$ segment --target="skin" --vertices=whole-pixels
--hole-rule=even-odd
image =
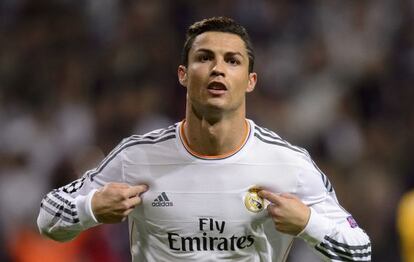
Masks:
[[[184,131],[187,138],[187,142],[191,149],[201,155],[210,156],[224,155],[237,149],[245,139],[246,124],[245,120],[246,110],[246,94],[254,90],[257,80],[257,74],[248,72],[249,61],[246,47],[242,39],[235,34],[219,32],[206,32],[197,36],[189,52],[188,66],[180,65],[178,69],[178,79],[181,85],[187,89],[186,112],[186,120],[184,124]],[[149,189],[146,185],[130,186],[124,184],[110,183],[95,193],[92,199],[92,209],[98,221],[104,223],[115,223],[124,220],[133,209],[142,202],[140,195]],[[265,190],[260,190],[259,195],[271,202],[267,209],[275,224],[276,229],[287,234],[296,235],[304,229],[309,219],[310,209],[295,196],[288,194],[275,194]]]
[[[178,75],[181,85],[187,88],[186,122],[184,128],[188,141],[189,146],[196,152],[203,155],[220,155],[236,150],[244,139],[244,132],[238,131],[245,129],[245,117],[246,107],[245,98],[246,94],[254,90],[257,80],[257,73],[248,73],[248,56],[244,41],[238,36],[233,34],[218,32],[206,32],[196,38],[189,52],[188,67],[179,66]],[[281,232],[297,236],[305,227],[310,217],[310,209],[295,196],[286,193],[278,195],[262,189],[258,194],[269,201],[268,212],[274,222],[276,229]],[[209,93],[208,86],[213,81],[218,81],[224,83],[227,90],[222,94]]]
[[[118,223],[124,221],[129,214],[133,211],[135,207],[142,203],[141,194],[148,190],[148,186],[144,185],[130,186],[124,183],[109,183],[99,190],[93,195],[91,203],[93,212],[97,220],[101,223]]]
[[[244,132],[239,132],[246,129],[245,120],[245,99],[246,93],[253,91],[257,80],[257,73],[248,73],[248,57],[245,45],[241,38],[234,34],[218,32],[207,32],[197,36],[189,52],[188,67],[179,66],[178,71],[179,82],[187,89],[186,120],[184,130],[190,147],[196,152],[203,155],[220,155],[230,152],[238,147],[244,139]],[[213,82],[222,83],[227,90],[218,94],[211,91],[208,87]]]
[[[296,236],[305,228],[309,220],[310,216],[310,208],[303,203],[297,196],[291,194],[285,193],[277,194],[264,190],[262,190],[257,193],[261,197],[268,200],[271,203],[267,206],[267,210],[273,221],[276,229],[280,232]]]

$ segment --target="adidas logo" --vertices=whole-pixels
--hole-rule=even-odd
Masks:
[[[152,202],[152,206],[155,207],[164,207],[173,206],[173,202],[170,201],[165,192],[163,192]]]

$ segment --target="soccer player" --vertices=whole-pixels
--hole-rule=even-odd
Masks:
[[[414,262],[414,191],[411,191],[404,194],[400,201],[397,214],[397,227],[400,238],[401,245],[402,257],[404,262]]]
[[[229,18],[219,17],[198,21],[188,29],[183,51],[183,62],[178,68],[178,80],[187,91],[185,120],[164,129],[159,129],[144,135],[134,135],[124,140],[104,159],[100,165],[69,185],[52,191],[43,199],[37,223],[42,234],[59,241],[67,241],[74,238],[82,231],[102,223],[116,223],[128,218],[132,261],[285,261],[294,239],[300,238],[307,242],[320,256],[329,261],[371,261],[371,245],[368,237],[348,212],[339,205],[332,186],[328,179],[315,165],[306,150],[289,144],[275,133],[246,119],[246,93],[252,92],[256,86],[257,74],[253,71],[254,59],[253,48],[246,30]],[[269,231],[264,229],[269,222],[272,226]]]

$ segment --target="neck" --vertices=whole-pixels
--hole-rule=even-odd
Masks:
[[[192,111],[186,113],[186,119],[183,125],[183,135],[186,143],[190,150],[199,155],[208,156],[213,156],[226,155],[238,150],[244,143],[247,137],[248,131],[248,124],[245,118],[245,114],[234,115],[210,118],[202,117],[190,112]]]

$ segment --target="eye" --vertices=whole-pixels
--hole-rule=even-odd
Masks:
[[[232,65],[238,65],[240,64],[240,60],[239,60],[236,58],[232,57],[228,59],[227,62],[228,63]]]
[[[211,56],[210,56],[206,54],[201,54],[203,55],[198,56],[198,61],[202,62],[206,62],[211,60]]]

